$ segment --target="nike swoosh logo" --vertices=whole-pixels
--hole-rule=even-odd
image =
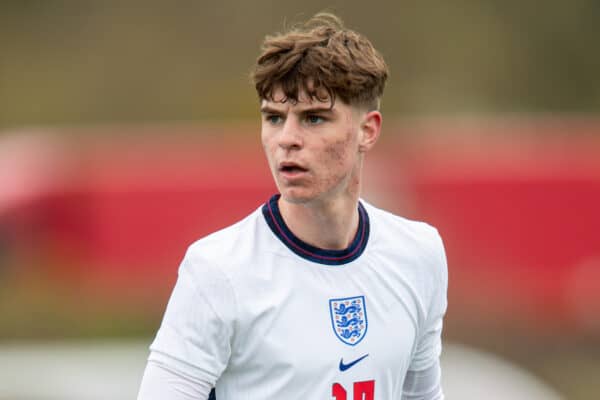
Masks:
[[[356,364],[361,361],[369,355],[370,354],[367,354],[351,362],[346,364],[343,361],[343,357],[341,360],[340,358],[339,368],[342,372],[352,367]]]

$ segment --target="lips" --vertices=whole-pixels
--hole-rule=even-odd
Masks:
[[[279,168],[278,168],[280,172],[291,174],[307,172],[308,170],[307,168],[300,164],[293,162],[282,162],[280,163],[279,164]]]

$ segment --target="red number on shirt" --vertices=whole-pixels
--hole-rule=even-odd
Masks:
[[[374,379],[369,381],[355,382],[353,385],[353,400],[374,400],[374,387],[375,383]],[[334,383],[332,387],[332,396],[337,400],[347,400],[347,392],[342,385],[338,383]]]
[[[332,387],[332,396],[337,400],[347,400],[347,395],[346,391],[341,384],[337,383],[334,383]]]

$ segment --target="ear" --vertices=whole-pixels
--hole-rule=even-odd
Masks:
[[[374,145],[379,138],[382,124],[382,116],[380,112],[375,110],[376,111],[370,111],[363,115],[360,127],[361,133],[359,141],[359,152],[363,153],[369,151]]]

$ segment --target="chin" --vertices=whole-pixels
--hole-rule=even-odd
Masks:
[[[303,190],[294,188],[290,188],[286,189],[280,189],[281,198],[290,203],[295,204],[304,204],[314,200],[316,196]]]

